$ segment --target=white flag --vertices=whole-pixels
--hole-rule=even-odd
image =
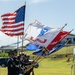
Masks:
[[[24,38],[32,42],[33,43],[39,44],[40,46],[47,47],[56,36],[61,30],[61,28],[52,28],[41,24],[37,22],[35,23],[30,24],[28,28],[25,33]]]
[[[46,47],[51,43],[51,42],[57,35],[61,30],[61,28],[53,28],[47,29],[45,26],[41,31],[40,33],[34,41],[35,42],[41,46]]]
[[[35,39],[40,33],[40,32],[44,27],[45,26],[38,22],[34,22],[36,23],[31,23],[28,27],[25,33],[24,38],[28,40],[35,40]]]

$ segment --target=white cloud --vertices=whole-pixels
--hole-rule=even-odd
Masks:
[[[17,38],[16,36],[12,37],[6,35],[2,32],[0,30],[0,47],[3,46],[7,46],[8,45],[13,46],[17,46]],[[30,42],[26,40],[25,42],[25,39],[23,45],[25,45]],[[22,46],[22,43],[19,43],[19,46]],[[19,41],[21,41],[23,40],[19,38]],[[14,44],[15,42],[16,44]]]
[[[32,0],[31,3],[38,3],[47,2],[49,0]]]

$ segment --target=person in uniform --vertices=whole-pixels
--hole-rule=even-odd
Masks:
[[[17,49],[16,49],[13,51],[14,55],[13,60],[15,64],[15,68],[16,72],[15,71],[16,75],[20,74],[19,73],[19,61],[17,55]]]
[[[34,75],[34,71],[33,68],[35,67],[30,68],[29,66],[33,64],[32,63],[30,60],[29,62],[30,56],[22,53],[22,55],[21,53],[19,57],[20,63],[20,69],[19,73],[22,75],[30,75],[32,72],[32,75]],[[28,69],[28,67],[29,67],[29,68]],[[29,71],[26,71],[27,70]]]
[[[24,60],[24,64],[23,65],[25,66],[25,70],[30,69],[25,73],[23,74],[26,75],[30,75],[32,72],[32,75],[34,75],[34,69],[33,71],[34,67],[35,66],[29,67],[30,66],[31,66],[33,62],[29,61],[30,60],[30,56],[29,55],[25,55]]]
[[[11,51],[8,53],[9,59],[7,65],[8,63],[7,69],[8,67],[8,75],[18,75],[18,71],[17,73],[18,69],[17,70],[18,67],[16,65],[15,61],[16,61],[14,57],[14,53],[15,52]]]

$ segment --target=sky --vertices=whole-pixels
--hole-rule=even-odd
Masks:
[[[67,22],[67,26],[63,29],[67,31],[71,31],[73,28],[74,30],[70,33],[75,34],[75,4],[75,0],[6,0],[0,0],[0,27],[2,26],[2,22],[1,15],[5,14],[6,13],[12,13],[23,5],[25,4],[25,1],[26,1],[26,5],[25,16],[25,29],[26,29],[28,25],[36,20],[37,20],[43,24],[44,25],[46,25],[52,27],[59,27],[64,26]],[[16,42],[16,38],[18,37],[10,37],[6,35],[1,32],[0,33],[0,46],[5,45],[11,44],[15,42]]]

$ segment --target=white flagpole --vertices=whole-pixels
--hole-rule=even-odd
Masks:
[[[19,47],[19,36],[17,36],[17,51]]]
[[[23,51],[23,46],[24,40],[22,35],[22,37],[22,53]],[[26,0],[25,2],[25,12],[26,10]],[[25,20],[24,19],[24,21],[25,21]],[[24,24],[25,24],[25,23],[24,22]]]

